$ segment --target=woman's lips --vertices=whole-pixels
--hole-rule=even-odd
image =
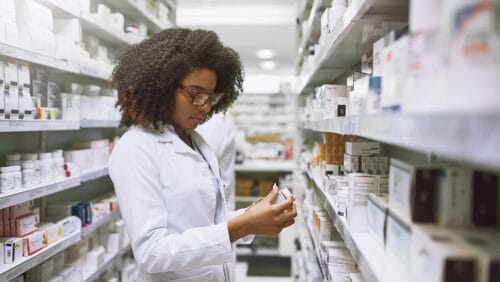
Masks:
[[[191,117],[190,119],[196,122],[201,123],[205,120],[204,119],[203,117]]]

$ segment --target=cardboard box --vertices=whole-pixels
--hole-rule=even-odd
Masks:
[[[415,226],[412,230],[411,278],[413,282],[422,281],[436,282],[447,281],[476,281],[478,262],[478,256],[468,248],[459,242],[446,230],[430,226]]]
[[[368,194],[376,192],[377,186],[377,178],[374,176],[366,174],[361,174],[353,173],[348,175],[349,183],[349,195],[346,220],[349,230],[353,232],[367,232],[367,216],[366,218],[368,199]]]
[[[389,180],[389,207],[400,215],[407,223],[428,223],[435,222],[436,218],[436,200],[438,189],[441,166],[429,164],[415,164],[403,162],[395,159],[391,159],[391,164]]]
[[[410,261],[412,236],[411,227],[395,214],[390,209],[387,217],[386,238],[386,255],[388,263],[395,269],[401,269],[400,273],[409,273],[412,262]]]
[[[350,155],[346,153],[344,155],[344,161],[343,163],[344,167],[344,171],[350,173],[360,172],[360,156],[354,155]]]
[[[456,168],[449,167],[444,170],[444,176],[438,188],[437,199],[437,213],[436,218],[439,225],[447,227],[465,227],[470,226],[471,222],[472,200],[472,171],[468,169]]]
[[[23,247],[24,245],[23,254],[25,256],[30,256],[38,252],[47,246],[45,242],[43,233],[39,231],[37,231],[23,238]]]
[[[379,245],[383,248],[385,245],[386,223],[387,216],[388,212],[388,200],[386,196],[377,196],[376,194],[370,193],[368,197],[367,212],[367,220],[368,230],[375,235],[376,240]]]
[[[345,144],[345,153],[350,155],[352,156],[356,155],[361,156],[376,156],[380,155],[380,143],[376,142],[364,141],[347,141]]]
[[[5,255],[4,257],[5,261],[5,264],[9,264],[13,263],[23,257],[23,240],[20,238],[6,238],[8,239],[4,239],[4,244],[3,242]]]
[[[473,174],[473,198],[472,208],[473,206],[472,217],[473,223],[477,226],[488,226],[493,227],[497,225],[498,221],[498,214],[499,204],[498,199],[499,191],[499,183],[498,176],[494,174],[486,172],[475,171]]]

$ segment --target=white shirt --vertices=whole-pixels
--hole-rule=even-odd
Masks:
[[[206,161],[179,138],[171,126],[166,126],[164,134],[149,128],[135,127],[126,132],[116,145],[110,157],[109,172],[117,194],[123,219],[130,239],[134,256],[139,265],[139,281],[223,281],[229,276],[224,265],[233,261],[233,251],[227,227],[227,220],[243,212],[243,209],[230,214],[226,214],[226,207],[224,185],[219,185],[219,192],[222,200],[221,211],[217,211],[216,196],[212,187],[209,166],[213,168],[213,174],[221,184],[218,162],[215,154],[198,133],[190,131],[192,139],[204,156]],[[223,222],[214,225],[214,218],[217,212],[222,214]]]

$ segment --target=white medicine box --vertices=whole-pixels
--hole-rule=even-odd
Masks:
[[[407,223],[428,223],[435,222],[436,218],[436,200],[439,182],[440,172],[440,166],[431,164],[415,164],[394,159],[391,159],[389,182],[389,205],[390,209],[398,213]]]

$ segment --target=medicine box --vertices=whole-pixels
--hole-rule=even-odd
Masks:
[[[387,196],[379,196],[375,194],[370,193],[368,197],[367,212],[367,220],[368,230],[375,235],[375,239],[382,249],[385,245],[386,221],[388,210],[388,201]]]
[[[389,207],[400,215],[407,223],[428,223],[435,222],[436,218],[436,200],[439,182],[440,172],[441,166],[430,164],[415,164],[394,159],[391,159],[391,165],[389,179]]]
[[[380,155],[380,143],[376,142],[364,141],[347,141],[345,144],[345,153],[352,156],[376,156]]]

